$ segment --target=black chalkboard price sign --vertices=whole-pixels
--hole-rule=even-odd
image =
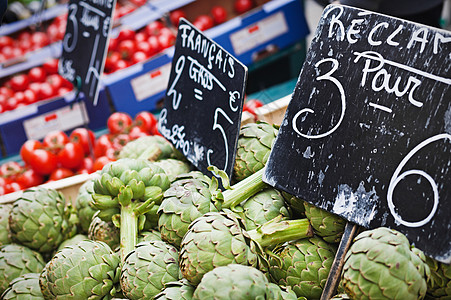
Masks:
[[[264,181],[359,225],[369,228],[385,226],[402,231],[412,243],[429,255],[443,262],[451,263],[451,33],[379,14],[339,5],[330,5],[323,13],[266,167]]]
[[[247,68],[216,43],[210,39],[186,20],[182,19],[179,25],[170,75],[163,108],[159,118],[159,132],[182,152],[189,161],[205,174],[212,174],[206,169],[212,164],[225,172],[230,176],[232,172],[240,126],[247,74]]]
[[[63,52],[59,62],[59,73],[68,80],[74,83],[75,87],[80,89],[88,99],[97,104],[100,77],[103,72],[106,53],[109,35],[111,28],[113,10],[117,0],[70,0],[68,6],[68,12],[66,30],[62,43],[63,45]]]

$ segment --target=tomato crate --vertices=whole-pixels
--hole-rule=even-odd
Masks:
[[[68,132],[77,127],[81,127],[87,124],[88,128],[94,130],[105,127],[106,121],[111,113],[110,104],[105,89],[100,88],[98,105],[94,107],[92,103],[82,96],[79,100],[75,100],[75,92],[70,92],[62,96],[35,103],[10,111],[0,114],[0,133],[3,144],[4,156],[10,156],[18,154],[23,143],[29,139],[41,140],[49,132],[55,130],[62,130]]]

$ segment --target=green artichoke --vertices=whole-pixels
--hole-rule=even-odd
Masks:
[[[346,220],[337,215],[328,212],[309,203],[304,200],[305,214],[309,220],[316,234],[322,237],[326,242],[331,243],[339,243],[344,230],[346,224]]]
[[[243,221],[235,214],[230,211],[224,211],[222,212],[210,212],[200,217],[191,223],[186,234],[182,240],[179,261],[182,274],[191,284],[196,285],[200,282],[205,273],[217,267],[232,264],[238,264],[256,266],[259,264],[262,252],[261,248],[267,247],[288,241],[307,237],[313,234],[307,219],[301,220],[289,220],[280,221],[280,218],[276,218],[253,230],[249,231],[245,231]]]
[[[92,199],[94,178],[85,182],[79,189],[77,197],[75,201],[75,208],[78,216],[79,222],[80,232],[86,234],[88,233],[89,227],[93,216],[98,210],[91,206]]]
[[[12,242],[10,232],[9,223],[8,221],[10,213],[12,209],[12,204],[0,204],[0,246],[7,244],[9,244]]]
[[[253,123],[246,124],[241,127],[238,142],[235,163],[233,172],[233,176],[236,181],[240,181],[264,167],[268,159],[274,141],[278,132],[278,128],[267,123],[261,122]]]
[[[27,273],[18,277],[11,281],[8,288],[4,292],[1,296],[1,299],[8,300],[36,300],[45,299],[41,291],[39,284],[39,279],[40,273]]]
[[[78,220],[72,206],[66,203],[64,196],[56,190],[43,188],[36,188],[24,191],[21,197],[15,201],[9,218],[9,222],[12,238],[16,242],[38,251],[44,254],[52,252],[57,249],[61,242],[75,235],[77,230],[77,226]]]
[[[182,160],[184,159],[183,155],[177,150],[172,146],[172,144],[162,137],[157,135],[151,136],[145,136],[137,139],[126,144],[120,151],[119,158],[145,159],[151,161],[156,161],[168,158],[174,158]]]
[[[161,235],[160,232],[159,232],[155,230],[152,230],[148,231],[141,231],[138,236],[138,240],[137,243],[140,243],[146,241],[150,242],[151,241],[162,241]]]
[[[218,267],[206,273],[195,290],[192,299],[204,299],[227,300],[231,299],[238,300],[271,299],[276,300],[282,299],[282,292],[278,286],[270,284],[264,273],[254,267],[237,264],[229,264],[229,265]]]
[[[113,250],[119,247],[120,241],[120,230],[111,222],[106,222],[101,219],[95,215],[93,216],[90,226],[88,230],[88,237],[90,240],[99,241],[105,242]]]
[[[451,299],[451,266],[447,264],[441,263],[429,257],[426,257],[426,261],[431,271],[431,280],[427,281],[428,286],[427,290],[426,299]]]
[[[163,290],[165,284],[171,282],[181,279],[181,275],[178,263],[178,250],[173,246],[161,241],[154,241],[152,242],[143,242],[137,245],[135,249],[127,255],[121,270],[121,285],[122,291],[127,298],[132,300],[139,299],[151,299]]]
[[[138,229],[143,229],[145,222],[145,214],[152,210],[155,204],[160,205],[163,193],[170,185],[169,179],[162,169],[151,162],[141,159],[132,159],[124,158],[108,164],[104,167],[100,173],[100,177],[94,181],[93,206],[100,210],[98,217],[107,222],[111,221],[118,227],[120,227],[120,236],[121,258],[124,259],[127,254],[135,248],[138,233]]]
[[[67,246],[78,244],[81,241],[85,240],[89,240],[88,236],[87,236],[83,234],[77,234],[71,238],[64,241],[60,244],[57,250],[58,251]]]
[[[282,195],[286,203],[286,204],[291,210],[294,218],[304,218],[305,216],[305,210],[304,203],[305,201],[294,196],[286,192],[282,192]]]
[[[26,273],[40,273],[44,267],[45,263],[41,254],[28,248],[27,247],[15,244],[8,244],[0,247],[0,274],[3,274],[0,278],[0,294],[4,292],[8,287],[9,283],[14,279]]]
[[[215,212],[221,209],[234,207],[267,186],[262,180],[263,169],[242,181],[230,187],[228,179],[224,172],[214,167],[209,169],[212,170],[221,177],[223,186],[227,188],[223,193],[218,187],[218,182],[216,177],[209,178],[201,173],[196,171],[181,175],[172,183],[170,188],[165,192],[163,201],[158,212],[160,216],[158,223],[162,238],[166,241],[178,247],[187,230],[190,223],[207,212]]]
[[[193,299],[194,287],[185,279],[181,279],[180,281],[167,283],[162,291],[153,298],[156,300],[189,300]]]
[[[186,161],[176,159],[169,158],[167,159],[160,160],[155,162],[155,164],[163,169],[168,176],[171,182],[175,179],[178,175],[190,172],[191,170],[191,165]]]
[[[272,188],[266,188],[249,198],[241,207],[237,207],[236,209],[242,210],[241,216],[245,222],[245,226],[246,230],[251,230],[279,216],[286,218],[290,218],[290,213],[286,207],[284,200],[280,192]]]
[[[354,242],[346,254],[341,278],[346,293],[353,299],[421,299],[425,296],[427,289],[426,277],[429,272],[427,265],[418,254],[420,250],[412,251],[409,242],[405,236],[397,231],[382,227],[362,232],[354,240]]]
[[[282,286],[287,286],[291,287],[298,297],[305,297],[308,299],[319,299],[321,295],[329,274],[331,266],[335,257],[336,248],[327,243],[319,237],[314,237],[290,242],[286,244],[277,246],[272,252],[269,258],[269,269],[272,281]]]
[[[114,253],[106,243],[88,240],[82,241],[75,245],[65,247],[54,255],[41,273],[40,283],[43,294],[50,293],[53,299],[78,299],[82,300],[91,299],[112,299],[118,290],[118,285],[120,273],[120,259],[118,255]]]

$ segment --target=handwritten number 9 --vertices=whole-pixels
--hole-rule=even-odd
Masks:
[[[78,23],[76,17],[77,10],[77,6],[76,4],[72,4],[68,7],[70,12],[68,16],[68,22],[71,22],[73,27],[73,34],[71,33],[67,33],[64,37],[63,46],[66,52],[70,52],[69,53],[73,51],[77,43],[78,31]],[[69,46],[69,41],[72,37],[72,41],[70,45]]]
[[[223,169],[224,172],[227,168],[228,164],[228,142],[226,134],[223,128],[218,122],[218,118],[219,114],[223,115],[227,121],[231,124],[233,124],[233,122],[228,116],[221,108],[217,108],[215,111],[213,128],[211,129],[215,130],[218,129],[221,133],[224,141],[225,151],[225,165]],[[210,156],[213,152],[212,148],[207,151],[207,161],[208,165],[212,165],[211,163]]]
[[[346,106],[346,102],[345,93],[343,87],[339,81],[335,78],[331,76],[338,68],[339,64],[337,60],[332,58],[327,58],[317,62],[315,65],[316,69],[320,65],[325,62],[332,62],[332,67],[330,71],[323,75],[317,77],[316,79],[319,81],[323,80],[327,80],[333,83],[339,91],[341,99],[341,114],[339,119],[337,123],[333,128],[326,132],[321,134],[315,135],[311,135],[303,133],[297,128],[297,119],[302,115],[306,113],[314,113],[315,111],[310,108],[304,108],[297,112],[293,118],[292,127],[293,125],[293,130],[301,136],[305,138],[312,139],[319,139],[327,136],[333,133],[341,124],[343,120],[345,114]]]
[[[409,152],[405,158],[401,162],[396,169],[390,181],[387,193],[387,200],[389,209],[395,220],[404,225],[408,227],[419,227],[424,225],[430,221],[435,214],[437,210],[439,201],[439,196],[437,184],[431,176],[422,170],[409,170],[404,172],[400,174],[401,171],[411,157],[420,150],[429,144],[442,139],[447,139],[451,141],[451,134],[439,134],[429,138],[422,142]],[[394,203],[393,202],[393,194],[394,190],[399,182],[403,179],[410,175],[417,175],[422,176],[427,179],[432,189],[434,196],[434,203],[431,211],[429,215],[424,219],[420,221],[415,222],[411,222],[403,220],[401,216],[396,212]]]

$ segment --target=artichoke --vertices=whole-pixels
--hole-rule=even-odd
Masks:
[[[229,265],[218,267],[206,273],[195,290],[192,299],[201,299],[230,300],[228,299],[241,300],[268,299],[278,300],[287,298],[282,298],[282,292],[279,287],[270,283],[264,273],[254,267],[237,264],[229,264]]]
[[[154,241],[152,242],[143,242],[137,245],[135,249],[127,255],[121,270],[121,285],[122,291],[127,298],[132,300],[139,299],[151,299],[163,290],[165,284],[171,282],[181,279],[181,275],[178,263],[178,252],[175,247],[161,241]]]
[[[346,254],[341,278],[346,293],[353,299],[421,299],[425,296],[427,288],[426,277],[430,271],[427,265],[419,254],[420,250],[412,251],[409,242],[405,236],[399,232],[383,227],[361,232],[354,240],[354,242]]]
[[[118,227],[120,227],[120,236],[121,258],[124,259],[127,254],[134,249],[137,240],[138,230],[144,228],[146,214],[152,209],[155,204],[160,204],[164,192],[170,185],[169,179],[162,169],[151,162],[141,159],[130,159],[124,158],[108,164],[104,167],[100,173],[100,177],[94,181],[93,206],[100,210],[98,217],[107,222],[111,221]]]
[[[39,284],[39,279],[40,273],[27,273],[18,277],[11,281],[8,288],[4,292],[1,296],[1,299],[7,300],[11,300],[15,299],[20,300],[36,300],[45,299],[41,291]]]
[[[168,176],[171,182],[175,179],[178,175],[190,172],[191,171],[191,167],[189,163],[188,162],[177,159],[167,158],[169,159],[165,159],[161,160],[155,162],[155,164],[163,169]]]
[[[267,188],[257,193],[248,199],[241,207],[237,207],[236,209],[242,210],[241,216],[245,222],[245,229],[250,230],[254,229],[263,224],[279,216],[290,218],[290,213],[286,207],[284,200],[281,194],[275,189],[271,188]]]
[[[253,230],[249,231],[245,231],[243,221],[236,215],[229,211],[221,212],[210,212],[192,222],[186,234],[182,240],[179,261],[182,274],[191,284],[196,285],[200,282],[205,273],[217,267],[232,264],[238,264],[256,266],[259,264],[263,247],[267,247],[288,241],[307,237],[313,234],[307,219],[299,220],[280,221],[280,218],[276,218]]]
[[[57,249],[61,242],[75,235],[76,233],[78,220],[72,206],[66,203],[64,196],[56,190],[43,188],[37,188],[24,191],[21,197],[15,201],[9,218],[9,222],[12,238],[16,242],[38,251],[44,254],[52,252]]]
[[[284,199],[286,204],[291,210],[294,218],[304,218],[305,216],[305,210],[304,203],[305,201],[294,196],[286,192],[282,192],[282,195]]]
[[[236,181],[240,181],[264,167],[268,159],[274,141],[278,132],[278,128],[267,123],[261,122],[253,123],[246,124],[241,127],[238,142],[235,163],[233,173],[234,178]]]
[[[172,146],[172,144],[162,137],[157,135],[147,136],[141,137],[137,139],[126,144],[120,151],[119,158],[145,159],[151,161],[156,161],[168,158],[184,159],[183,155],[177,150]]]
[[[319,237],[315,236],[307,239],[303,239],[278,246],[274,249],[269,257],[269,270],[272,281],[282,286],[287,286],[291,287],[298,297],[305,297],[308,299],[320,299],[323,289],[325,285],[335,256],[336,248],[327,243]]]
[[[40,283],[43,294],[50,293],[52,299],[78,299],[82,300],[91,299],[112,299],[118,289],[117,285],[119,281],[120,269],[119,270],[120,259],[118,255],[114,253],[106,243],[95,241],[87,240],[82,241],[75,245],[65,247],[54,255],[41,273]]]
[[[85,182],[79,189],[77,197],[75,201],[75,208],[78,216],[79,222],[80,232],[82,233],[87,234],[89,229],[90,224],[94,215],[98,210],[91,206],[92,199],[94,178]]]
[[[346,220],[337,215],[328,212],[309,203],[304,200],[305,214],[309,220],[316,234],[322,237],[326,242],[331,243],[339,243],[344,230],[346,224]]]
[[[12,242],[10,234],[9,222],[8,221],[10,213],[12,209],[12,204],[0,204],[0,246],[7,244],[9,244]]]
[[[69,246],[77,244],[81,241],[85,240],[89,240],[88,236],[87,236],[83,234],[77,234],[71,238],[64,241],[60,244],[57,250],[58,251],[67,246]]]
[[[429,257],[426,257],[426,261],[431,271],[431,280],[427,281],[428,286],[427,290],[426,299],[451,299],[451,266],[447,264],[441,263]]]
[[[15,244],[8,244],[0,247],[0,272],[2,275],[0,278],[0,294],[4,292],[7,288],[9,283],[14,279],[26,273],[40,273],[45,264],[41,254],[28,248],[27,247]]]
[[[88,230],[88,237],[90,240],[99,241],[105,242],[111,249],[115,249],[119,246],[120,242],[120,230],[111,221],[109,222],[104,221],[95,215],[94,216]]]
[[[160,232],[159,232],[155,230],[152,230],[148,231],[141,231],[138,236],[138,240],[137,243],[140,243],[146,241],[150,242],[151,241],[162,241],[161,235]]]
[[[176,282],[171,282],[165,285],[165,288],[158,294],[153,298],[156,300],[190,300],[193,298],[194,288],[186,279],[182,279]]]
[[[259,171],[248,178],[230,187],[227,176],[216,168],[212,167],[210,169],[220,176],[224,187],[229,188],[223,192],[218,189],[218,182],[216,177],[209,178],[201,173],[196,171],[181,175],[172,183],[170,188],[165,192],[163,200],[158,211],[160,216],[158,223],[162,238],[166,241],[178,247],[180,246],[181,240],[185,234],[190,223],[207,212],[215,212],[221,209],[234,207],[267,186],[262,180],[263,169]]]

